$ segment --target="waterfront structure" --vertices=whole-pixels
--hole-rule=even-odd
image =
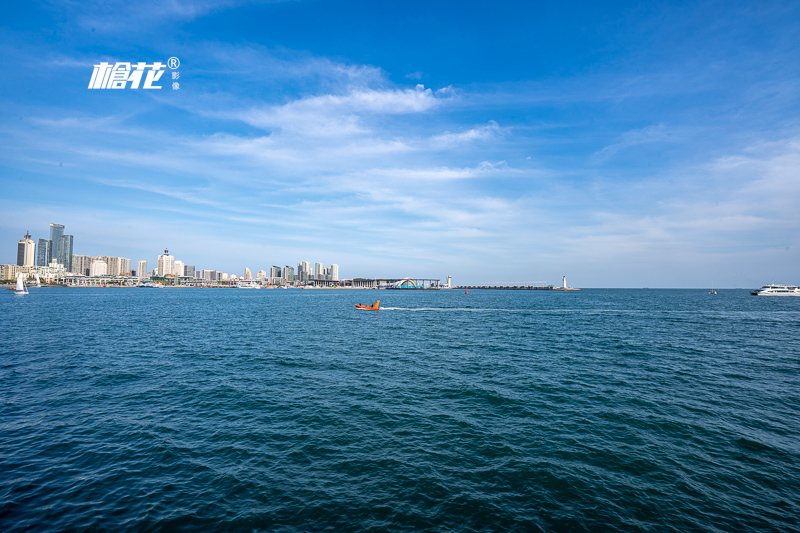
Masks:
[[[56,259],[58,263],[63,264],[65,268],[68,272],[72,272],[73,239],[73,235],[61,235],[58,240]],[[62,230],[63,232],[63,225]]]
[[[245,270],[244,279],[247,280],[251,280],[253,279],[252,274],[249,268],[246,267]]]
[[[330,271],[330,277],[331,281],[339,281],[338,264],[331,264]]]
[[[16,264],[19,266],[34,266],[35,258],[35,243],[27,231],[25,235],[18,243],[17,260]]]
[[[52,250],[52,242],[48,239],[43,239],[41,237],[38,241],[36,253],[36,266],[48,266],[53,259]]]
[[[159,255],[157,262],[156,275],[161,276],[174,275],[174,257],[171,255],[169,255],[168,249],[165,248],[163,255]]]
[[[145,260],[141,260],[137,262],[137,277],[140,278],[144,278],[148,277],[147,274],[147,261]]]
[[[175,260],[174,263],[174,268],[173,273],[176,277],[179,276],[184,276],[185,274],[185,266],[183,262],[179,260]]]
[[[318,280],[323,279],[324,281],[324,267],[323,263],[315,263],[315,267],[314,278]]]

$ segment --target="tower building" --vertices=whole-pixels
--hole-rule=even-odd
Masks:
[[[17,265],[20,266],[34,266],[35,256],[35,243],[27,231],[22,240],[18,240]]]

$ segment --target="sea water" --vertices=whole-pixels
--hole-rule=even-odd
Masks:
[[[800,298],[751,297],[745,290],[720,290],[716,296],[699,290],[470,291],[284,290],[33,288],[28,296],[0,295],[0,531],[90,530],[213,531],[798,531],[800,518]],[[371,303],[380,298],[381,311],[355,310],[354,303]]]

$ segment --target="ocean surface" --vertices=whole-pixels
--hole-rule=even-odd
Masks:
[[[800,531],[800,298],[751,297],[746,290],[682,290],[486,291],[268,290],[33,288],[26,297],[0,292],[0,531],[564,531]],[[381,301],[382,311],[356,311],[353,304]]]

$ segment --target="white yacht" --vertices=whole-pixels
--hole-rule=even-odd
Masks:
[[[15,294],[20,295],[27,295],[28,291],[24,283],[25,277],[26,279],[27,274],[21,273],[17,273]]]
[[[260,281],[256,280],[238,280],[235,287],[241,289],[261,289]]]
[[[800,287],[791,285],[779,284],[768,284],[770,285],[765,285],[759,289],[751,291],[751,295],[758,296],[800,296]]]

